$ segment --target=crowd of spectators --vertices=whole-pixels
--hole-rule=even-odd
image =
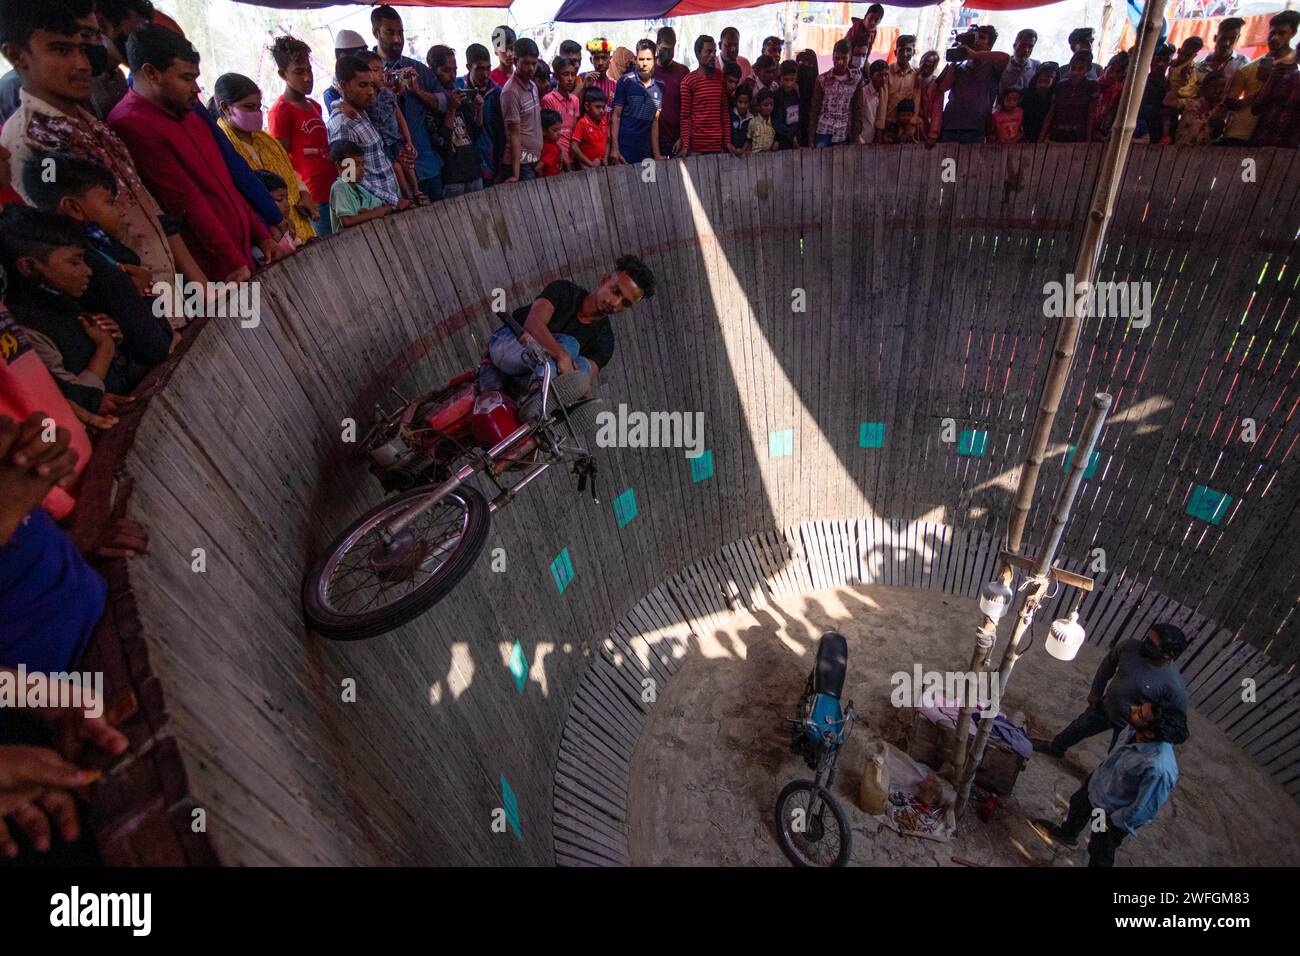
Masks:
[[[835,44],[831,67],[822,73],[813,50],[784,59],[781,39],[768,36],[753,64],[740,55],[737,30],[693,38],[694,70],[678,60],[678,38],[668,26],[628,50],[597,36],[583,45],[566,39],[551,63],[540,62],[536,43],[504,26],[463,53],[435,44],[422,62],[407,56],[401,16],[387,5],[371,11],[373,44],[348,29],[337,33],[330,82],[318,102],[312,50],[302,40],[282,35],[269,48],[284,86],[266,111],[266,91],[239,73],[217,75],[206,103],[200,99],[200,55],[146,0],[0,0],[0,50],[14,68],[0,85],[0,495],[0,667],[64,672],[77,665],[103,609],[106,586],[64,531],[96,433],[115,427],[142,381],[176,346],[191,315],[167,289],[241,283],[272,262],[369,220],[495,186],[607,165],[653,163],[699,154],[863,145],[1097,141],[1115,133],[1131,57],[1119,52],[1102,67],[1092,59],[1092,30],[1075,30],[1064,65],[1035,59],[1036,34],[1020,30],[1009,53],[996,50],[997,30],[982,25],[945,50],[918,54],[914,36],[899,36],[891,60],[868,61],[884,12],[877,4]],[[1248,63],[1234,52],[1242,22],[1224,19],[1207,54],[1197,39],[1156,51],[1137,116],[1136,137],[1156,144],[1300,145],[1300,87],[1292,44],[1300,14],[1289,10],[1271,18],[1268,54]],[[0,713],[0,857],[49,846],[53,830],[69,835],[66,790],[76,771],[50,749],[50,732]],[[131,556],[148,546],[141,527],[117,520],[85,540],[89,558]],[[126,744],[97,724],[86,738],[116,752]]]

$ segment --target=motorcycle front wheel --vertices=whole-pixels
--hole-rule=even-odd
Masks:
[[[321,558],[309,569],[302,586],[302,605],[307,624],[320,635],[335,640],[360,640],[380,635],[414,619],[443,598],[467,574],[485,544],[491,517],[486,499],[475,489],[464,485],[437,500],[388,543],[380,535],[386,524],[433,490],[428,484],[389,498],[360,517],[332,542]]]
[[[851,833],[844,812],[830,792],[809,780],[796,780],[787,785],[778,796],[775,809],[776,825],[782,851],[794,865],[805,867],[841,867],[847,864],[851,849]]]

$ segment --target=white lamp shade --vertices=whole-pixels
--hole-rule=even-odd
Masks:
[[[1050,633],[1045,642],[1045,650],[1057,660],[1069,661],[1075,658],[1086,637],[1085,629],[1078,622],[1078,612],[1071,612],[1070,619],[1058,619],[1052,623]]]

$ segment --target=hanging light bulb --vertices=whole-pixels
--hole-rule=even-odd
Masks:
[[[1000,579],[993,579],[985,584],[981,590],[979,601],[980,611],[996,623],[1004,616],[1009,609],[1013,598],[1011,589]]]
[[[1078,611],[1072,611],[1069,618],[1056,619],[1051,626],[1051,632],[1045,641],[1044,648],[1051,656],[1063,661],[1069,661],[1074,659],[1086,638],[1085,629],[1078,622]]]

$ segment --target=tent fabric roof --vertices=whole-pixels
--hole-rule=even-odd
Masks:
[[[373,6],[377,5],[377,0],[237,0],[237,2],[253,5],[282,9],[319,9],[342,5],[352,5]],[[388,5],[396,7],[497,8],[508,8],[513,0],[384,0]]]
[[[555,16],[555,20],[563,22],[580,22],[660,19],[767,5],[763,0],[566,0]],[[963,5],[967,8],[985,10],[1015,10],[1047,5],[1059,0],[965,0]],[[941,0],[889,0],[891,6],[920,7],[938,4]]]

